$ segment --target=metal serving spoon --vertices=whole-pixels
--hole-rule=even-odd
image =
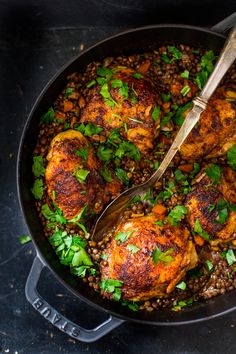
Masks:
[[[140,185],[131,188],[123,192],[108,205],[96,222],[92,236],[95,241],[100,241],[113,226],[115,226],[118,219],[121,214],[127,206],[136,195],[143,195],[147,193],[148,189],[154,187],[156,183],[162,176],[180,147],[199,119],[202,112],[206,109],[208,101],[223,77],[236,58],[236,26],[234,26],[221,52],[217,62],[205,86],[198,97],[193,100],[193,107],[186,117],[182,126],[177,134],[175,139],[167,153],[156,172],[152,175],[148,181]]]

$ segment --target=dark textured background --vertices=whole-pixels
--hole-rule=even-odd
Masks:
[[[1,239],[0,256],[0,353],[26,353],[32,354],[65,353],[168,353],[194,354],[207,353],[211,354],[222,353],[236,353],[236,338],[235,333],[236,319],[235,312],[207,322],[186,326],[166,328],[140,325],[128,323],[118,328],[94,344],[86,344],[74,341],[51,325],[34,310],[25,298],[24,291],[25,282],[35,254],[32,244],[21,246],[18,241],[18,235],[27,234],[27,229],[21,214],[17,197],[15,172],[17,151],[22,130],[32,105],[43,87],[61,65],[73,56],[97,41],[125,29],[149,24],[169,22],[195,24],[209,27],[236,10],[235,0],[222,1],[170,0],[90,0],[37,0],[0,0],[0,175],[0,235]],[[49,271],[45,271],[42,276],[39,287],[41,294],[60,311],[75,321],[89,327],[104,319],[104,315],[79,302],[56,281]]]

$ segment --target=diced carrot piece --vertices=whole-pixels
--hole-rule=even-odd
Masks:
[[[72,110],[73,106],[73,103],[69,101],[64,101],[64,112],[68,112],[68,111]]]
[[[148,60],[146,61],[140,65],[139,69],[138,67],[138,72],[144,75],[146,74],[150,67],[151,62]]]
[[[196,244],[200,246],[204,246],[203,245],[205,241],[202,237],[198,235],[194,235],[194,239]]]
[[[189,172],[193,171],[194,167],[194,165],[192,164],[182,164],[184,165],[179,165],[178,168],[180,170],[183,172],[189,173]]]
[[[165,215],[167,212],[167,210],[165,206],[161,204],[156,204],[153,208],[153,210],[152,208],[153,213],[157,214],[161,216],[161,215]]]

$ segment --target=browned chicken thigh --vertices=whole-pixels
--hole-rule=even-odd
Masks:
[[[211,243],[216,244],[220,242],[226,242],[230,240],[235,236],[236,230],[236,211],[230,209],[230,205],[234,205],[236,202],[236,173],[230,167],[224,167],[222,170],[222,175],[218,184],[214,185],[209,177],[203,172],[198,179],[199,181],[195,184],[193,190],[187,195],[185,203],[188,210],[187,218],[189,223],[193,230],[196,229],[196,223],[200,224],[202,228],[208,235]]]
[[[196,266],[198,259],[193,243],[189,239],[190,233],[185,227],[168,225],[162,226],[155,224],[156,218],[153,214],[149,216],[139,217],[121,223],[116,229],[114,238],[104,251],[107,257],[106,265],[101,265],[101,272],[102,280],[111,279],[115,279],[122,282],[122,297],[127,300],[132,300],[136,301],[149,299],[156,296],[162,297],[173,291],[174,287],[184,276],[186,271]],[[110,293],[104,293],[105,296],[109,297]]]
[[[160,120],[158,108],[158,103],[159,97],[150,79],[146,78],[142,75],[129,68],[113,68],[113,74],[109,82],[102,85],[97,85],[89,91],[86,107],[82,110],[81,114],[80,121],[86,123],[91,122],[103,128],[105,132],[109,134],[112,129],[120,128],[124,139],[128,140],[135,144],[144,155],[153,148],[153,142],[158,133],[157,128]]]
[[[222,155],[229,150],[236,141],[236,107],[235,103],[236,97],[236,86],[232,84],[218,88],[210,100],[207,108],[201,115],[199,122],[189,135],[185,142],[180,149],[180,153],[183,159],[190,160],[199,159],[205,157],[210,158]]]
[[[62,211],[64,216],[68,219],[74,218],[82,209],[86,205],[90,206],[95,213],[99,213],[102,209],[105,203],[109,201],[112,193],[117,194],[121,189],[122,184],[118,181],[114,179],[112,182],[112,189],[107,183],[106,185],[99,173],[100,164],[94,153],[93,148],[86,138],[79,132],[72,130],[68,130],[55,136],[51,143],[50,149],[47,158],[48,162],[45,175],[48,191],[48,195],[53,199]]]

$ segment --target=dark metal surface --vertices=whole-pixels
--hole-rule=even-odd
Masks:
[[[234,313],[206,322],[189,326],[166,328],[127,323],[93,345],[76,342],[54,328],[44,318],[40,317],[28,303],[24,295],[24,286],[34,255],[34,250],[31,244],[21,246],[18,241],[18,236],[27,233],[27,229],[22,218],[16,196],[15,171],[16,157],[20,136],[28,114],[34,101],[47,81],[58,69],[65,62],[80,50],[81,44],[87,46],[108,35],[119,32],[121,28],[125,29],[129,25],[120,23],[113,27],[101,28],[93,28],[92,24],[79,29],[41,29],[33,30],[33,26],[28,31],[17,28],[16,23],[6,21],[4,31],[1,26],[0,44],[0,57],[1,93],[0,98],[1,112],[0,139],[1,145],[0,154],[1,216],[0,220],[1,232],[0,267],[0,352],[5,353],[78,353],[82,352],[97,353],[138,353],[144,351],[152,353],[231,353],[236,352],[235,330],[236,322]],[[80,320],[82,325],[89,327],[97,324],[106,318],[103,314],[90,308],[72,295],[46,270],[43,273],[40,285],[40,291],[46,300],[51,303],[73,321]],[[21,19],[27,29],[27,19]],[[209,24],[214,24],[213,18]],[[41,6],[37,1],[37,7]]]

